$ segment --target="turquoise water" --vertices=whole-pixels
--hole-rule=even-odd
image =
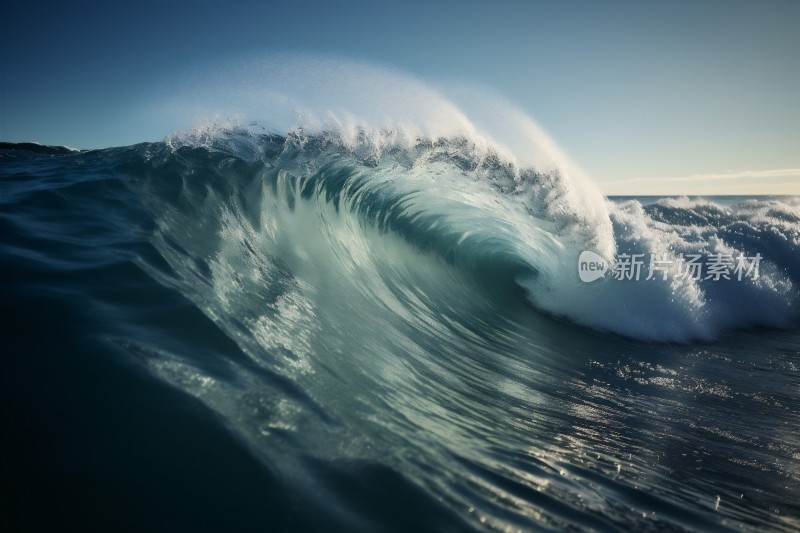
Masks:
[[[82,152],[36,146],[3,145],[0,155],[0,257],[5,322],[2,381],[6,520],[23,528],[353,531],[701,530],[794,531],[800,526],[800,468],[798,284],[800,280],[800,203],[796,197],[615,199],[580,205],[559,176],[516,167],[458,137],[365,153],[326,137],[254,136],[223,130],[208,144],[180,140]],[[764,256],[758,280],[579,281],[577,259],[584,249],[602,252]]]

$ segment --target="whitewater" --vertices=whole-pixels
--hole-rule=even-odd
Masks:
[[[15,512],[33,526],[149,527],[372,531],[682,530],[793,531],[800,527],[800,427],[797,420],[800,353],[800,198],[607,198],[532,119],[503,100],[476,90],[449,93],[395,71],[342,60],[294,57],[242,62],[203,69],[174,82],[143,116],[171,132],[162,141],[83,151],[29,144],[0,146],[0,215],[5,315],[10,315],[3,404],[15,406],[8,426],[32,442],[50,442],[42,451],[22,439],[5,471],[29,494],[43,494],[41,501],[22,498]],[[668,261],[671,275],[647,280],[579,279],[579,255],[588,250],[614,264],[624,254],[658,255]],[[675,276],[688,254],[708,259],[720,255],[762,258],[757,278],[694,278]],[[36,511],[55,493],[67,500],[45,517]]]

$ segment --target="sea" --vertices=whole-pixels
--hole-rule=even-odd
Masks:
[[[174,135],[160,142],[84,151],[29,143],[0,145],[0,277],[3,339],[0,366],[2,429],[0,522],[4,531],[433,531],[799,531],[800,510],[800,197],[610,197],[588,193],[561,172],[530,169],[462,136],[397,140],[392,132],[344,137],[333,132],[254,133],[231,126]]]

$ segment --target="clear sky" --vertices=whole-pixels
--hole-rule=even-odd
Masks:
[[[5,2],[0,19],[0,141],[29,141],[89,148],[156,140],[164,133],[130,119],[159,83],[181,69],[216,60],[252,54],[291,52],[335,54],[399,69],[425,81],[477,84],[498,93],[535,118],[572,159],[609,194],[800,194],[800,2],[791,0],[658,2],[586,1],[345,1],[218,2],[213,0]]]

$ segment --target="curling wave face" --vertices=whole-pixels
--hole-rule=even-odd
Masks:
[[[799,477],[797,462],[795,377],[797,372],[798,199],[763,199],[723,205],[703,200],[672,199],[646,205],[578,194],[568,173],[527,167],[468,137],[413,138],[388,131],[257,134],[250,128],[211,127],[177,134],[160,143],[62,155],[4,152],[6,254],[41,292],[49,287],[95,314],[73,334],[98,337],[213,412],[203,423],[224,426],[277,478],[281,490],[306,495],[299,516],[321,514],[319,530],[589,528],[797,529]],[[759,282],[666,281],[581,283],[577,272],[577,255],[588,248],[608,257],[621,252],[743,252],[765,256]],[[714,344],[646,344],[638,341],[715,339]],[[211,339],[215,330],[234,342],[235,350]],[[167,304],[177,292],[192,305]]]
[[[800,210],[796,199],[772,199],[724,207],[705,200],[665,200],[645,207],[637,201],[610,202],[599,195],[577,195],[570,176],[557,170],[543,171],[525,167],[465,137],[410,140],[391,131],[359,132],[344,140],[340,131],[308,134],[299,129],[286,136],[255,134],[243,128],[217,127],[174,134],[163,147],[150,149],[146,167],[138,170],[157,217],[173,217],[159,222],[163,233],[196,256],[212,259],[220,251],[252,247],[265,265],[277,260],[291,271],[316,276],[319,269],[356,285],[366,282],[378,295],[389,271],[411,269],[404,280],[412,286],[435,274],[464,276],[462,293],[481,288],[483,298],[523,299],[539,311],[592,328],[642,340],[686,342],[695,339],[711,339],[734,328],[759,326],[792,327],[798,320],[798,254]],[[634,283],[607,278],[591,284],[580,282],[576,260],[585,249],[610,259],[622,254],[656,255],[668,261],[676,271],[687,255],[762,256],[758,278],[741,280],[667,276]],[[201,190],[200,196],[181,197],[181,209],[163,203],[161,190]],[[222,262],[213,286],[218,294],[231,283],[221,272],[232,267]],[[415,280],[406,279],[418,265],[432,260],[440,266],[414,272]],[[163,250],[180,266],[182,260],[167,248]],[[261,279],[254,266],[254,286]],[[383,249],[384,242],[393,242],[393,249]]]
[[[125,171],[158,227],[151,240],[171,268],[165,271],[146,265],[155,278],[179,289],[244,349],[256,366],[276,373],[297,387],[296,398],[257,394],[258,375],[236,368],[244,392],[193,367],[183,368],[177,383],[233,420],[271,463],[285,461],[281,451],[265,451],[262,444],[276,438],[322,460],[379,462],[414,480],[450,508],[489,528],[527,527],[531,516],[544,526],[631,527],[619,505],[642,509],[641,520],[659,519],[678,527],[716,528],[720,517],[683,507],[680,485],[662,485],[664,474],[640,464],[654,449],[620,459],[637,436],[607,442],[586,425],[598,406],[566,416],[593,437],[579,436],[559,423],[560,377],[585,354],[620,349],[615,339],[574,333],[577,324],[635,339],[687,342],[694,338],[711,339],[733,328],[763,325],[793,329],[797,324],[798,201],[794,199],[751,201],[727,207],[700,200],[672,199],[645,206],[634,200],[586,207],[586,198],[572,194],[568,175],[525,168],[463,137],[398,141],[392,132],[366,132],[344,141],[337,132],[258,135],[240,129],[220,128],[180,134],[147,149],[144,157]],[[709,253],[738,250],[766,257],[759,281],[665,280],[580,282],[576,262],[580,251],[589,249],[607,253]],[[725,396],[728,380],[716,383],[682,373],[671,363],[639,362],[641,386]],[[623,402],[606,412],[621,427],[629,423],[619,409],[641,410],[649,401],[645,392],[632,403]],[[161,356],[152,368],[170,382],[177,378]],[[624,465],[637,473],[635,487],[616,479]],[[655,414],[654,425],[683,423],[683,418]],[[760,508],[743,513],[751,523],[759,523]],[[617,363],[627,384],[632,363]],[[544,435],[564,435],[565,443],[538,439]],[[789,479],[798,479],[790,466],[778,466]],[[594,385],[572,384],[591,397]],[[648,487],[651,495],[637,503],[640,487]],[[737,433],[714,426],[713,435]],[[733,457],[747,461],[744,448]]]

